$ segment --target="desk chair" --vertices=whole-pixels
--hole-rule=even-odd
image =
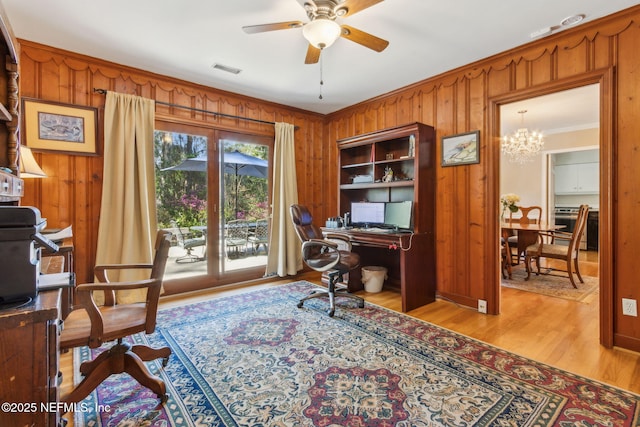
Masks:
[[[335,312],[335,297],[342,297],[357,300],[360,308],[364,308],[364,300],[358,296],[346,293],[347,289],[342,287],[338,288],[337,283],[342,279],[343,275],[360,266],[359,255],[350,251],[351,246],[349,240],[344,236],[328,234],[325,238],[321,230],[312,223],[313,218],[306,206],[294,204],[290,206],[290,213],[297,234],[302,243],[302,256],[305,263],[314,270],[328,273],[329,282],[327,291],[316,291],[299,301],[298,308],[302,307],[305,301],[315,298],[328,297],[329,301],[328,315],[332,317]],[[341,240],[349,250],[339,250],[339,244],[332,240]]]
[[[566,270],[569,279],[574,288],[577,288],[573,275],[574,271],[581,283],[584,283],[579,270],[579,252],[580,242],[583,235],[588,214],[588,205],[580,205],[575,227],[572,233],[558,231],[552,232],[552,241],[567,240],[568,244],[563,245],[555,243],[546,243],[542,242],[531,245],[526,249],[525,264],[527,271],[527,276],[525,280],[529,280],[531,272],[531,264],[532,260],[536,260],[537,274],[540,275],[540,258],[555,259],[566,261]]]
[[[123,342],[123,338],[143,331],[150,335],[155,330],[157,310],[166,263],[171,242],[171,233],[161,229],[157,234],[153,264],[105,265],[95,267],[95,275],[102,283],[84,284],[78,285],[76,289],[78,302],[64,322],[64,327],[60,335],[60,349],[64,350],[82,346],[99,347],[105,342],[116,341],[114,345],[91,361],[83,362],[79,369],[85,379],[65,398],[67,403],[80,402],[109,376],[124,372],[128,373],[141,384],[155,392],[162,401],[166,401],[166,387],[163,381],[150,373],[143,362],[163,358],[163,367],[168,361],[171,351],[168,347],[157,349],[142,345],[133,345]],[[108,282],[107,271],[140,268],[151,269],[150,279],[128,282]],[[115,290],[147,289],[146,301],[141,303],[117,304],[115,297]],[[93,298],[93,291],[104,291],[105,301],[103,306],[98,307]]]

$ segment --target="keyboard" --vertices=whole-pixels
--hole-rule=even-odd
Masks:
[[[359,231],[370,232],[375,233],[393,233],[394,229],[389,228],[369,227],[367,228],[361,228],[356,230]]]

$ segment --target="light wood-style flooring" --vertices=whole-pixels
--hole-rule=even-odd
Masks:
[[[499,316],[482,314],[473,309],[440,299],[433,303],[414,310],[407,314],[537,361],[624,389],[640,394],[640,354],[619,348],[607,349],[599,345],[599,311],[598,294],[593,294],[581,303],[508,288],[502,288],[502,312]],[[258,288],[280,285],[292,280],[274,280],[265,283],[241,285],[164,298],[161,302],[161,308],[167,308]],[[384,289],[381,293],[359,293],[369,302],[400,312],[401,303],[400,295],[397,291]],[[61,369],[65,380],[61,388],[61,395],[68,393],[71,387],[72,360],[71,353],[61,355]],[[581,265],[582,275],[597,276],[598,272],[597,255],[585,253]],[[320,275],[314,272],[301,274],[298,278],[320,284]],[[66,416],[72,426],[71,416]]]

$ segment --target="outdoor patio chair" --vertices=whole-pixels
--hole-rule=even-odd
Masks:
[[[193,237],[193,234],[187,229],[183,230],[177,223],[176,221],[172,220],[171,223],[173,233],[176,237],[178,244],[186,250],[186,254],[175,259],[176,263],[182,263],[202,261],[205,259],[204,252],[202,256],[199,256],[193,253],[194,248],[199,247],[206,246],[206,241],[205,237]]]
[[[246,254],[247,246],[249,242],[248,238],[249,236],[249,223],[245,220],[239,219],[241,220],[236,220],[228,221],[225,226],[225,245],[227,253],[227,257],[230,258],[238,257]]]
[[[249,237],[249,241],[252,246],[252,251],[255,256],[259,252],[260,246],[263,246],[265,250],[265,253],[268,253],[269,234],[269,230],[268,219],[260,219],[256,221],[255,230]]]

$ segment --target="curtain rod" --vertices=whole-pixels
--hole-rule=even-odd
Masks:
[[[275,125],[275,122],[266,121],[247,117],[238,116],[217,112],[185,106],[165,102],[161,101],[155,101],[155,103],[171,107],[180,108],[198,112],[210,114],[221,117],[228,118],[250,121],[258,123],[266,124]],[[93,91],[106,96],[107,90],[104,89],[94,88]]]

